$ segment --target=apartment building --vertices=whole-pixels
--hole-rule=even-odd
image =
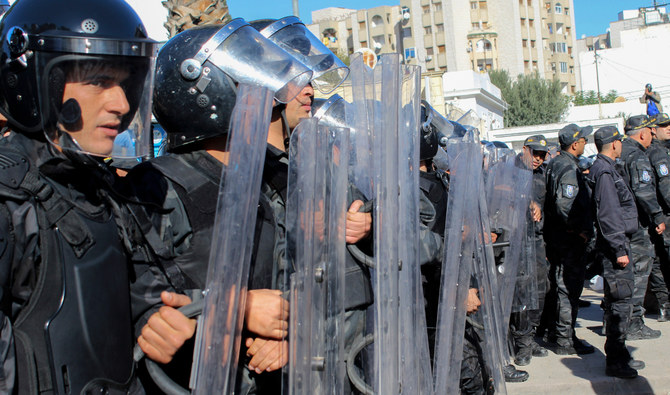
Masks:
[[[363,10],[356,10],[331,8],[313,12],[311,30],[326,41],[329,46],[349,54],[366,46],[377,53],[398,52],[402,54],[406,62],[420,65],[424,71],[451,71],[505,69],[512,75],[529,74],[537,71],[543,78],[559,78],[566,93],[574,93],[576,89],[573,51],[575,36],[573,9],[573,0],[400,0],[399,6],[386,6]]]

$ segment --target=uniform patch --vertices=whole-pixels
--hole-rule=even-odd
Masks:
[[[564,196],[569,198],[573,198],[576,194],[577,187],[574,185],[565,185],[564,188]]]
[[[667,176],[669,173],[668,168],[666,164],[660,164],[658,170],[660,175],[663,176]]]
[[[647,170],[643,170],[641,177],[642,181],[646,183],[650,182],[651,181],[651,177],[648,171]]]

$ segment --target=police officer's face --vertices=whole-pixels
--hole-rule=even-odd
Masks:
[[[84,72],[69,73],[64,89],[63,104],[69,99],[76,99],[81,109],[81,122],[68,129],[61,125],[77,142],[84,151],[94,154],[104,156],[110,155],[112,151],[114,140],[120,131],[122,117],[128,113],[130,109],[125,92],[120,85],[130,74],[126,71],[109,67],[104,67]]]
[[[647,148],[651,145],[653,133],[652,135],[652,129],[650,128],[644,128],[639,132],[640,134],[640,143],[646,148]]]
[[[286,116],[289,127],[292,131],[298,124],[300,119],[310,117],[311,113],[311,108],[313,100],[314,91],[310,83],[302,89],[302,90],[295,98],[286,105]]]
[[[543,151],[540,151],[532,150],[532,165],[534,170],[541,166],[545,160],[547,152]]]
[[[579,157],[577,156],[583,155],[585,148],[586,143],[586,139],[584,138],[580,138],[579,140],[575,142],[576,146],[576,151],[575,156]]]
[[[662,141],[669,140],[670,138],[670,124],[668,125],[662,126],[658,126],[656,129],[656,137],[657,139]]]

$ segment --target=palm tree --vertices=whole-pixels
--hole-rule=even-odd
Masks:
[[[231,20],[228,9],[226,0],[163,0],[161,4],[168,9],[168,19],[164,25],[168,31],[170,38],[182,31],[201,24],[225,24]]]

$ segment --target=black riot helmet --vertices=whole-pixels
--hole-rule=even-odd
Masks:
[[[264,37],[243,20],[238,18],[225,25],[213,25],[196,27],[182,32],[171,39],[161,48],[157,59],[154,96],[154,114],[167,133],[167,150],[172,152],[186,145],[228,133],[230,119],[236,99],[237,83],[244,83],[261,85],[275,92],[275,100],[285,103],[293,99],[310,80],[312,73],[306,66]]]
[[[426,160],[431,159],[437,154],[439,145],[445,147],[447,139],[454,132],[454,125],[439,113],[426,101],[422,101],[420,111],[421,120],[420,133],[420,160]]]
[[[107,156],[117,134],[124,132],[131,134],[136,148],[128,156],[143,156],[151,151],[151,92],[157,43],[149,38],[139,16],[124,0],[19,0],[5,14],[0,25],[2,48],[0,63],[0,110],[13,130],[39,138],[44,130],[47,139],[65,149],[103,156]],[[108,88],[113,85],[119,102],[118,119],[105,121],[82,117],[91,101],[99,102],[98,98],[86,101],[80,93],[66,99],[66,91],[76,84]],[[103,131],[97,131],[93,121],[104,122]],[[106,140],[105,147],[98,149],[96,140]]]

